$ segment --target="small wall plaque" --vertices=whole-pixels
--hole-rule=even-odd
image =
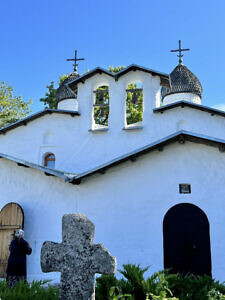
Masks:
[[[186,194],[191,193],[191,185],[189,184],[179,184],[179,193],[181,193]]]

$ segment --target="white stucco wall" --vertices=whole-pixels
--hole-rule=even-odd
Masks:
[[[57,106],[57,109],[65,110],[78,111],[78,100],[76,99],[67,99],[60,101]]]
[[[201,99],[198,95],[191,93],[176,93],[166,96],[163,100],[163,105],[165,105],[180,101],[184,100],[185,101],[191,102],[197,104],[201,104]]]
[[[46,240],[61,242],[61,218],[63,214],[75,212],[83,213],[96,224],[95,243],[101,242],[117,259],[119,268],[125,263],[139,263],[144,266],[151,265],[150,272],[154,272],[163,268],[163,242],[162,225],[165,214],[174,205],[180,203],[193,203],[202,209],[207,216],[210,224],[210,229],[213,276],[217,279],[224,281],[225,263],[223,256],[225,244],[224,231],[225,219],[224,215],[225,205],[224,191],[225,155],[213,147],[187,142],[183,145],[175,144],[165,147],[162,152],[156,151],[138,158],[136,162],[127,162],[110,169],[103,175],[95,175],[83,180],[79,186],[66,183],[57,178],[47,176],[36,170],[24,168],[3,159],[0,160],[0,186],[1,190],[0,199],[0,208],[10,201],[19,203],[23,208],[25,215],[25,237],[31,244],[33,248],[33,253],[28,259],[28,271],[29,279],[51,278],[55,280],[60,277],[56,273],[42,274],[40,268],[40,250],[42,243]],[[191,183],[192,194],[179,194],[179,183]]]
[[[103,74],[98,74],[86,80],[85,83],[79,83],[78,92],[79,111],[81,115],[72,117],[70,115],[54,114],[46,115],[8,132],[4,135],[0,135],[0,152],[12,155],[39,164],[43,164],[43,156],[47,153],[54,152],[56,159],[56,164],[55,168],[76,173],[88,170],[121,155],[167,136],[181,129],[183,129],[213,137],[225,139],[225,118],[217,115],[211,116],[209,113],[186,107],[182,108],[176,108],[166,111],[162,114],[158,113],[153,113],[152,109],[158,105],[160,98],[160,78],[140,71],[131,71],[116,81],[110,76]],[[143,85],[144,103],[143,123],[135,129],[131,130],[125,129],[125,111],[126,91],[127,85],[132,82],[139,82]],[[109,125],[107,131],[91,131],[92,125],[92,117],[94,98],[93,90],[102,85],[109,85],[110,105]],[[68,100],[68,105],[74,105],[73,100]],[[176,95],[171,95],[171,97],[176,97]]]

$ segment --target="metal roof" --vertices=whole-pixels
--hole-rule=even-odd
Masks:
[[[150,69],[134,64],[132,64],[119,72],[115,74],[103,68],[99,67],[98,67],[83,75],[78,78],[75,79],[68,83],[67,83],[73,90],[77,84],[81,82],[84,83],[86,79],[87,79],[98,73],[98,74],[102,74],[103,73],[112,77],[116,80],[117,80],[128,72],[133,71],[141,71],[145,72],[150,73],[154,76],[159,76],[161,81],[161,85],[163,86],[170,87],[169,75],[164,73],[160,72]]]
[[[51,176],[55,176],[63,179],[66,181],[67,181],[71,178],[72,178],[77,175],[74,173],[70,173],[54,169],[47,168],[47,167],[36,164],[26,161],[22,159],[16,158],[12,156],[6,154],[0,153],[0,158],[3,158],[10,161],[17,163],[17,165],[23,167],[27,168],[31,168],[36,169],[45,173],[46,175]]]
[[[169,75],[165,73],[160,72],[155,70],[144,67],[134,64],[131,65],[115,74],[116,80],[120,77],[131,71],[140,71],[152,74],[154,76],[159,76],[161,80],[161,85],[163,86],[170,87]]]
[[[134,161],[140,156],[156,150],[161,151],[163,150],[165,146],[172,144],[177,142],[184,145],[186,141],[203,144],[210,146],[217,147],[221,152],[225,153],[225,140],[211,137],[182,130],[175,133],[165,137],[157,141],[121,156],[87,171],[80,173],[73,173],[52,169],[20,159],[14,157],[6,154],[0,153],[0,158],[3,158],[13,162],[22,167],[36,169],[43,172],[48,176],[55,176],[64,179],[64,181],[74,184],[80,184],[82,179],[88,177],[97,173],[103,174],[110,168],[127,161]]]
[[[67,83],[71,89],[75,89],[78,83],[82,82],[83,84],[85,81],[85,80],[91,77],[96,74],[101,74],[103,73],[110,76],[110,77],[114,77],[114,74],[109,71],[105,69],[100,67],[96,67],[96,68],[90,71],[75,79],[70,82]]]
[[[183,144],[187,141],[203,144],[216,147],[222,152],[225,152],[225,140],[215,138],[182,130],[177,132],[150,144],[126,154],[112,160],[108,162],[97,167],[82,173],[78,174],[68,181],[74,184],[80,184],[81,180],[86,177],[90,176],[97,173],[104,174],[106,170],[121,163],[128,161],[135,161],[138,156],[149,153],[150,152],[156,150],[162,151],[165,146],[177,142]]]
[[[174,108],[181,107],[181,108],[188,107],[199,110],[204,111],[212,115],[218,115],[224,117],[225,117],[225,111],[224,111],[209,107],[198,104],[197,104],[183,100],[182,101],[178,101],[170,104],[161,106],[162,107],[154,108],[153,111],[155,113],[163,113],[163,112]]]
[[[64,114],[74,116],[78,116],[80,115],[78,112],[66,110],[52,109],[45,109],[41,111],[40,111],[18,121],[8,125],[7,126],[0,129],[0,134],[5,134],[6,132],[11,130],[20,126],[26,126],[28,122],[32,121],[45,115],[48,114],[56,113],[57,114]]]
[[[202,95],[202,88],[201,84],[199,80],[187,67],[182,64],[178,64],[175,68],[170,74],[170,80],[171,86],[169,87],[162,87],[161,93],[162,95],[162,99],[167,96],[172,94],[181,93],[192,93],[198,95],[200,98]]]
[[[59,102],[64,100],[67,99],[75,99],[77,98],[76,94],[72,91],[68,85],[63,84],[62,83],[56,91],[56,102],[59,103]]]
[[[68,76],[60,85],[56,91],[56,99],[57,103],[65,99],[76,99],[77,97],[77,90],[76,88],[73,92],[71,89],[67,84],[69,82],[70,82],[75,79],[79,77],[78,73],[74,72]]]

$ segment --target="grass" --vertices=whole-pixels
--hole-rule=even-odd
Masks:
[[[58,300],[59,294],[59,290],[50,285],[46,285],[50,282],[48,281],[33,281],[31,284],[21,281],[14,286],[13,288],[9,288],[5,280],[4,280],[0,282],[0,299],[3,300],[40,300]]]

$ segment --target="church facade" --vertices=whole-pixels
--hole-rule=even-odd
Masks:
[[[83,213],[95,224],[95,243],[102,243],[117,258],[118,268],[127,263],[135,263],[144,266],[151,265],[150,273],[165,268],[178,272],[210,275],[224,281],[225,263],[223,257],[225,242],[223,235],[225,222],[225,198],[224,194],[225,178],[225,112],[202,105],[202,87],[197,77],[180,61],[170,75],[136,65],[132,65],[115,74],[98,67],[82,76],[73,73],[57,90],[58,110],[46,109],[0,130],[0,165],[1,209],[10,202],[18,203],[23,208],[25,237],[30,243],[34,251],[28,259],[28,278],[59,280],[59,274],[55,273],[43,274],[40,267],[40,249],[45,240],[61,242],[61,219],[65,213]],[[131,112],[140,108],[139,120],[131,122]],[[127,99],[130,99],[131,110],[128,109]]]

